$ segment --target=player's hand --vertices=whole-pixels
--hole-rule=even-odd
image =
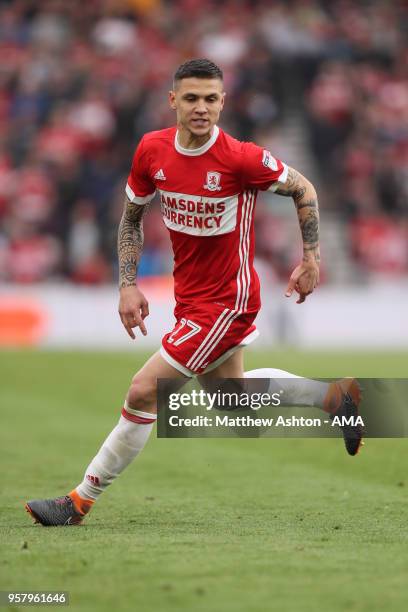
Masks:
[[[149,315],[149,308],[147,300],[141,291],[135,286],[129,286],[120,289],[119,314],[122,322],[127,332],[132,339],[135,339],[133,328],[139,327],[142,334],[145,336],[148,334],[143,320]]]
[[[290,277],[288,285],[285,292],[285,297],[290,297],[295,289],[299,295],[299,297],[296,303],[299,304],[303,303],[308,295],[310,295],[319,283],[319,266],[316,260],[312,260],[306,261],[304,260],[295,268]]]

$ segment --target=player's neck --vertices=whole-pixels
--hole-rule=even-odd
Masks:
[[[200,136],[194,134],[188,130],[179,125],[178,124],[177,138],[177,142],[182,148],[191,150],[198,149],[208,142],[212,136],[214,131],[214,125],[208,133]]]

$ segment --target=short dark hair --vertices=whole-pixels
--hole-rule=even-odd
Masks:
[[[218,79],[223,80],[223,74],[221,69],[213,62],[204,58],[194,59],[187,61],[178,67],[178,68],[174,75],[174,82],[187,78]]]

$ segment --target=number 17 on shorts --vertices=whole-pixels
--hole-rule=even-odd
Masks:
[[[161,354],[166,360],[177,369],[188,376],[201,373],[211,364],[221,359],[223,355],[227,357],[242,344],[248,344],[257,334],[253,321],[257,313],[242,313],[236,310],[230,309],[221,304],[214,304],[210,303],[200,305],[183,312],[172,331],[163,337]]]

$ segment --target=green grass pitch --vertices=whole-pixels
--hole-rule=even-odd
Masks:
[[[408,609],[406,570],[408,563],[407,498],[408,440],[368,440],[361,454],[354,459],[346,455],[341,439],[214,439],[158,440],[153,436],[144,452],[100,500],[83,526],[70,528],[44,528],[33,525],[23,506],[26,499],[62,495],[81,480],[84,468],[116,421],[130,377],[143,361],[144,355],[128,353],[0,352],[1,453],[2,457],[0,590],[69,590],[72,610],[124,610],[181,612],[258,612],[375,611]],[[310,376],[408,376],[408,354],[384,353],[329,354],[286,352],[247,353],[246,368],[273,366]]]

